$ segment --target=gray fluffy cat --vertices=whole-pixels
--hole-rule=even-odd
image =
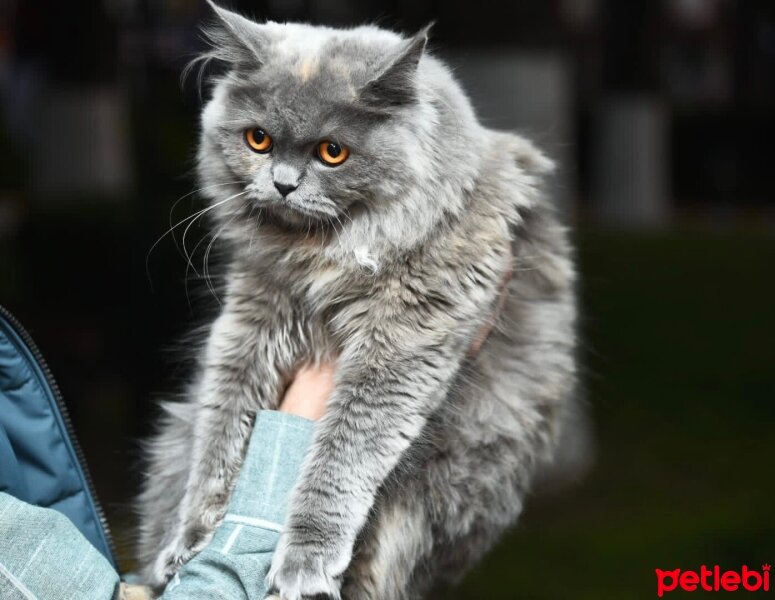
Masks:
[[[389,600],[421,597],[440,577],[455,577],[484,554],[519,515],[533,473],[553,454],[561,426],[572,406],[575,383],[574,269],[565,232],[539,187],[552,164],[524,138],[483,128],[447,66],[426,51],[426,31],[408,39],[372,26],[344,30],[298,24],[256,23],[214,6],[218,22],[208,33],[214,47],[205,56],[225,64],[226,73],[214,79],[212,95],[203,112],[198,167],[201,184],[230,257],[222,308],[200,353],[200,368],[184,402],[166,405],[161,428],[149,446],[147,479],[141,499],[141,561],[148,581],[158,588],[207,541],[222,517],[257,410],[275,407],[296,366],[337,356],[336,387],[300,477],[269,576],[271,587],[287,600],[323,594],[343,598]],[[471,341],[494,314],[495,325],[477,355],[470,356]]]

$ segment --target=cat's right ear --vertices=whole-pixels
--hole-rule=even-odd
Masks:
[[[265,31],[262,25],[240,15],[216,5],[212,0],[206,0],[216,16],[215,23],[205,28],[204,32],[212,46],[210,57],[225,63],[235,70],[254,70],[260,67],[263,61],[263,50],[268,43]]]

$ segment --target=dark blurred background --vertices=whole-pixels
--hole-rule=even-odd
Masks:
[[[732,568],[775,561],[774,491],[775,443],[775,184],[772,146],[775,135],[775,2],[768,0],[530,0],[506,2],[446,0],[268,0],[231,2],[230,7],[261,18],[347,25],[368,21],[410,32],[435,19],[432,48],[452,64],[487,124],[522,131],[562,163],[554,191],[575,231],[581,275],[583,370],[596,435],[596,459],[585,477],[571,489],[532,497],[521,522],[492,555],[444,598],[642,598],[655,594],[654,568],[697,568],[701,563]],[[202,46],[197,27],[210,14],[199,0],[104,0],[61,2],[6,0],[0,4],[0,300],[31,330],[59,381],[114,529],[126,540],[133,524],[128,501],[137,488],[137,441],[149,432],[154,398],[174,388],[183,373],[168,349],[216,304],[168,235],[145,260],[156,239],[199,206],[191,173],[200,103],[194,81],[180,86],[180,69]],[[197,222],[186,240],[199,274],[211,231]],[[121,551],[124,569],[133,566],[128,542]]]

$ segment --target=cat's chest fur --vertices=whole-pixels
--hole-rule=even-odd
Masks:
[[[337,337],[333,324],[345,310],[355,302],[370,301],[374,276],[351,264],[331,259],[320,245],[314,246],[307,240],[280,240],[268,237],[258,251],[254,251],[248,260],[237,261],[234,268],[251,286],[252,300],[255,305],[262,305],[268,310],[291,318],[290,328],[302,342],[304,354],[314,358],[323,358],[339,352],[343,340]]]
[[[268,243],[251,261],[259,287],[284,294],[308,336],[307,353],[319,357],[339,352],[348,340],[386,320],[399,320],[411,330],[421,330],[432,313],[444,312],[442,318],[449,327],[467,315],[487,312],[502,272],[510,257],[504,249],[507,233],[502,220],[493,215],[470,215],[467,219],[439,233],[414,250],[379,262],[376,269],[370,269],[355,257],[333,258],[323,245],[304,243]]]

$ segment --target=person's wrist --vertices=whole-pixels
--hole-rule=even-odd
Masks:
[[[291,414],[312,420],[317,420],[325,413],[327,401],[334,387],[334,376],[335,366],[333,362],[316,365],[306,365],[300,368],[288,388],[278,409],[281,412]]]

